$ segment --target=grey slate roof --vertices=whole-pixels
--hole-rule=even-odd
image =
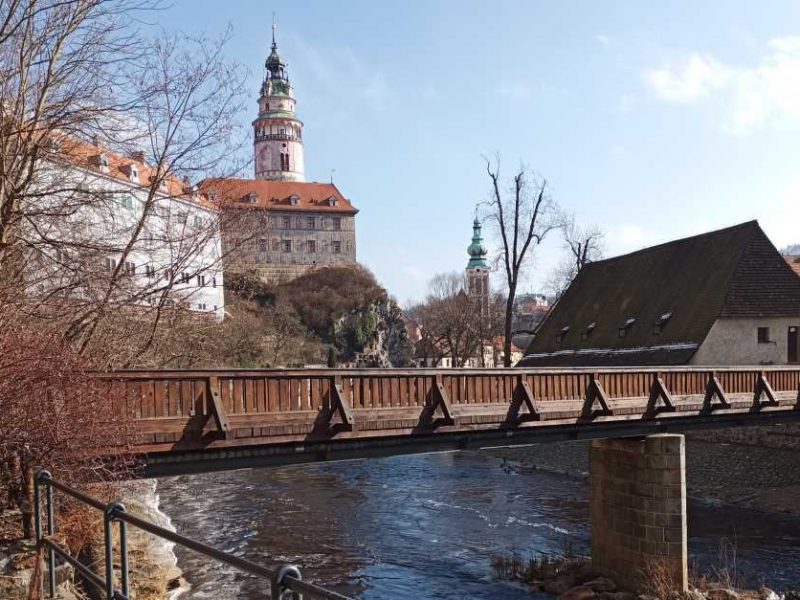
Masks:
[[[757,223],[752,221],[732,227],[659,245],[629,254],[592,263],[582,270],[542,324],[519,366],[664,365],[686,364],[718,318],[800,317],[800,281]],[[654,326],[661,316],[671,314],[659,333],[654,333]],[[619,332],[628,319],[636,319],[622,338]],[[591,323],[595,323],[594,330],[586,334]]]

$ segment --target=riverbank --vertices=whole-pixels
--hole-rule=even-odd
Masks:
[[[768,447],[747,443],[752,437],[739,437],[743,442],[703,441],[696,435],[687,437],[686,452],[687,496],[709,503],[727,504],[755,510],[800,515],[800,453],[796,449],[784,447]],[[500,448],[483,451],[504,460],[504,468],[515,470],[539,470],[582,478],[588,478],[588,448],[591,442],[579,441],[518,448]],[[733,436],[717,433],[714,437],[719,440],[737,439]]]

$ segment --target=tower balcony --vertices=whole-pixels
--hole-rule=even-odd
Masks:
[[[290,134],[270,133],[260,134],[256,133],[255,138],[256,141],[294,141],[301,142],[302,138],[299,136]]]

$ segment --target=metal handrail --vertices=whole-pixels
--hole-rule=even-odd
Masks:
[[[270,583],[270,599],[279,600],[290,592],[292,600],[302,600],[304,594],[317,600],[352,600],[346,596],[302,580],[300,570],[296,565],[282,564],[276,569],[271,569],[222,551],[154,524],[129,513],[119,501],[106,504],[54,479],[48,471],[39,469],[34,480],[35,520],[35,532],[37,543],[48,551],[48,590],[50,598],[56,597],[55,560],[56,555],[71,565],[91,583],[105,592],[106,600],[130,600],[130,589],[128,555],[127,526],[132,526],[250,574],[268,579]],[[105,577],[101,577],[75,558],[50,537],[55,533],[53,488],[103,513],[104,517]],[[120,557],[120,591],[114,587],[113,542],[113,522],[119,523]],[[47,538],[43,534],[41,521],[42,511],[41,486],[46,488]]]

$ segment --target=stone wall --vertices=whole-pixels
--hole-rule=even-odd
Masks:
[[[289,280],[317,267],[353,265],[356,261],[355,217],[349,214],[303,211],[258,210],[239,213],[230,226],[222,228],[222,237],[226,272],[256,274],[265,282],[278,283]]]
[[[642,439],[598,440],[593,442],[590,451],[591,512],[592,534],[592,561],[595,566],[611,571],[620,581],[632,586],[638,586],[654,568],[669,576],[676,588],[686,590],[688,585],[687,560],[685,451],[685,441],[683,435],[655,435]]]

